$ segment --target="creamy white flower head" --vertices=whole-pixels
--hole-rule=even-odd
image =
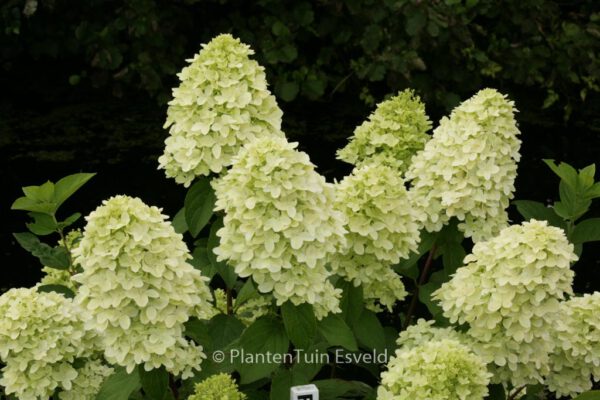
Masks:
[[[114,372],[114,369],[103,364],[102,360],[88,360],[81,368],[77,368],[77,376],[72,382],[71,390],[61,391],[58,396],[60,400],[94,400],[106,378]]]
[[[449,399],[472,400],[482,400],[489,393],[487,388],[491,374],[487,372],[485,363],[466,346],[458,341],[450,339],[442,339],[425,342],[406,349],[399,349],[388,364],[388,370],[381,374],[381,385],[378,389],[377,400],[445,400]]]
[[[471,341],[466,335],[448,327],[443,328],[433,326],[435,322],[431,320],[427,321],[423,319],[419,319],[416,324],[410,326],[405,330],[401,332],[396,342],[401,350],[409,349],[433,341],[438,341],[444,339],[449,339],[454,340],[469,346],[471,345]]]
[[[444,117],[423,150],[414,157],[406,178],[412,181],[411,193],[414,197],[414,206],[421,209],[421,218],[426,229],[431,232],[439,231],[453,216],[460,221],[458,228],[466,235],[476,241],[492,237],[509,222],[506,210],[513,195],[520,147],[519,132],[514,116],[516,110],[512,101],[508,101],[505,96],[493,89],[484,89],[454,109],[449,119]]]
[[[192,316],[207,318],[212,312],[212,298],[205,278],[186,261],[191,258],[181,235],[177,234],[159,208],[147,206],[140,199],[124,196],[116,196],[107,200],[87,217],[87,223],[80,245],[74,250],[75,262],[81,265],[83,271],[72,278],[80,284],[75,300],[92,315],[87,324],[100,332],[105,357],[110,363],[123,366],[130,372],[139,364],[144,364],[144,369],[149,370],[163,366],[171,373],[188,377],[192,375],[192,369],[197,369],[204,356],[201,347],[189,342],[183,337],[184,323]]]
[[[97,346],[95,332],[85,329],[81,314],[72,301],[55,292],[37,292],[36,288],[10,289],[0,297],[0,357],[4,363],[0,385],[4,387],[6,394],[14,394],[22,400],[48,399],[56,389],[70,390],[74,381],[78,376],[78,372],[72,364],[77,358],[90,356]]]
[[[389,165],[402,172],[406,171],[413,155],[423,148],[431,136],[426,133],[431,127],[431,122],[426,115],[424,106],[419,97],[411,90],[407,89],[395,96],[378,104],[376,109],[365,122],[356,128],[348,144],[337,152],[337,158],[357,166],[373,163]]]
[[[592,389],[591,376],[596,381],[600,381],[600,291],[592,294],[586,294],[580,297],[575,297],[561,304],[561,311],[556,322],[555,339],[557,343],[557,349],[551,354],[551,373],[547,376],[546,383],[550,390],[554,392],[559,396],[569,396],[573,397],[582,392]]]
[[[336,196],[335,207],[346,216],[347,244],[339,253],[332,256],[330,261],[333,271],[357,285],[363,285],[364,298],[376,300],[391,311],[395,302],[404,298],[407,293],[399,275],[394,272],[392,265],[416,251],[420,238],[419,227],[403,181],[398,171],[386,165],[368,164],[353,170],[352,174],[344,178],[336,187]]]
[[[451,322],[468,323],[469,327],[467,333],[475,342],[474,349],[485,361],[492,364],[496,382],[511,382],[514,386],[542,381],[542,376],[549,372],[549,354],[554,350],[555,342],[552,335],[560,303],[572,290],[573,272],[569,266],[577,258],[563,231],[542,221],[531,220],[520,225],[513,225],[502,230],[498,236],[490,240],[476,243],[471,254],[464,258],[465,266],[458,269],[450,281],[446,282],[433,295],[443,308],[444,314]]]
[[[159,168],[165,169],[166,175],[187,186],[198,176],[218,173],[231,164],[232,158],[243,144],[255,138],[270,135],[282,135],[280,131],[282,114],[273,95],[269,92],[263,67],[248,57],[255,53],[249,47],[227,33],[216,37],[207,44],[203,44],[202,49],[179,74],[181,85],[173,90],[173,98],[169,103],[165,128],[170,127],[170,136],[166,139],[164,153],[159,159]]]
[[[220,261],[228,260],[240,277],[253,277],[261,293],[272,292],[279,306],[289,299],[293,304],[307,303],[314,305],[316,314],[320,318],[330,312],[339,312],[339,299],[341,291],[334,288],[328,279],[332,273],[326,267],[327,257],[336,251],[344,241],[343,215],[334,209],[334,187],[317,173],[307,154],[296,150],[297,143],[288,143],[284,138],[266,137],[257,140],[247,145],[240,151],[228,173],[212,182],[217,197],[216,210],[225,210],[224,225],[217,233],[220,238],[220,244],[214,251]]]

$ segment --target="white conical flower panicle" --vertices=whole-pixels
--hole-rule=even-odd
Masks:
[[[542,376],[549,372],[549,354],[554,350],[555,344],[552,334],[560,308],[560,301],[572,292],[573,273],[569,266],[577,258],[563,231],[542,221],[531,221],[505,228],[493,239],[476,243],[471,254],[464,258],[465,266],[458,269],[450,281],[446,282],[433,295],[443,308],[444,314],[452,323],[468,324],[467,334],[473,338],[476,352],[488,363],[492,364],[496,382],[511,382],[514,386],[542,381]]]
[[[73,364],[76,359],[91,356],[97,349],[97,340],[95,332],[86,329],[80,312],[71,300],[55,292],[37,292],[36,288],[12,289],[0,296],[0,358],[5,365],[2,369],[0,385],[4,387],[6,394],[13,394],[22,400],[46,400],[58,389],[69,391],[78,377],[78,372]]]
[[[424,342],[413,347],[400,348],[388,363],[387,370],[381,374],[381,385],[378,389],[377,400],[446,400],[450,399],[471,400],[483,400],[488,394],[487,387],[491,374],[487,372],[485,363],[465,345],[456,340],[450,339],[438,339]]]
[[[74,250],[75,262],[81,265],[83,271],[73,278],[80,286],[75,300],[91,314],[88,325],[100,331],[105,357],[110,363],[123,366],[130,372],[139,364],[143,364],[145,369],[149,370],[163,366],[171,373],[185,377],[192,376],[192,369],[198,369],[204,355],[201,347],[187,341],[183,336],[184,324],[190,316],[207,317],[212,314],[212,298],[205,278],[186,261],[191,258],[181,235],[177,234],[159,208],[147,206],[140,199],[124,196],[116,196],[107,200],[87,217],[87,222],[80,245]]]
[[[338,158],[351,164],[358,166],[372,163],[388,165],[401,172],[406,171],[414,154],[423,148],[431,136],[426,133],[431,127],[431,122],[425,112],[425,108],[419,97],[411,90],[406,90],[393,97],[380,103],[366,121],[356,128],[347,146],[337,152]]]
[[[407,293],[399,275],[394,272],[392,265],[416,251],[420,238],[419,227],[403,181],[396,169],[385,165],[369,164],[356,169],[336,186],[336,209],[346,215],[347,244],[340,253],[331,256],[331,266],[335,272],[357,285],[362,285],[365,299],[377,301],[391,310],[395,302],[404,298]]]
[[[332,273],[325,267],[328,256],[336,251],[344,240],[343,215],[334,209],[334,187],[317,173],[307,154],[296,150],[297,143],[288,143],[284,138],[266,137],[255,141],[245,146],[236,157],[232,166],[227,174],[213,181],[217,199],[215,209],[225,211],[224,226],[216,233],[220,238],[220,245],[213,250],[220,260],[228,260],[240,277],[252,276],[260,292],[266,293],[272,291],[278,305],[290,299],[294,304],[307,303],[314,305],[318,318],[339,310],[340,290],[334,288],[328,279]]]
[[[439,231],[453,216],[459,220],[459,229],[475,241],[490,238],[509,223],[506,210],[513,195],[520,147],[519,132],[514,117],[515,109],[513,103],[494,89],[484,89],[454,109],[449,119],[444,117],[434,132],[433,137],[413,159],[406,176],[411,181],[415,207],[420,208],[425,227],[429,232]]]
[[[170,135],[166,140],[164,153],[159,159],[160,168],[165,169],[166,175],[187,186],[198,176],[218,173],[231,164],[232,158],[243,144],[255,138],[268,135],[281,134],[280,130],[282,114],[273,95],[269,92],[263,67],[248,57],[254,53],[249,47],[227,33],[216,37],[201,50],[179,74],[181,85],[173,90],[173,98],[169,103],[165,127],[169,127]]]
[[[595,381],[600,381],[600,292],[594,293],[572,298],[561,305],[561,312],[556,322],[557,326],[555,337],[557,348],[551,355],[551,371],[546,380],[547,387],[559,396],[575,396],[580,393],[592,389],[592,376]]]

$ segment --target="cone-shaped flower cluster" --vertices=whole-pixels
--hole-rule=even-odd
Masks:
[[[401,332],[396,342],[399,347],[404,350],[416,347],[432,341],[438,341],[444,339],[448,339],[456,341],[469,346],[471,345],[471,341],[468,336],[453,329],[448,327],[445,328],[433,326],[434,321],[427,321],[423,319],[419,319],[416,324],[410,326],[405,330]]]
[[[67,391],[61,391],[58,396],[60,400],[95,400],[98,393],[105,379],[114,372],[113,368],[104,365],[101,360],[88,360],[82,367],[77,369],[78,376],[73,380],[71,390]]]
[[[95,333],[85,329],[81,314],[72,301],[55,292],[37,292],[35,288],[12,289],[0,296],[0,357],[5,365],[2,369],[0,385],[4,386],[6,394],[15,394],[20,400],[29,400],[48,399],[58,387],[67,392],[71,390],[79,374],[73,365],[75,358],[91,356],[97,345]]]
[[[388,365],[388,370],[381,375],[381,385],[378,389],[377,400],[445,400],[449,399],[472,400],[482,400],[488,393],[487,387],[491,374],[487,372],[485,363],[466,346],[458,341],[451,339],[438,339],[440,340],[426,341],[413,347],[400,348],[391,359]]]
[[[165,127],[170,127],[170,136],[165,140],[165,152],[159,159],[160,168],[165,169],[167,176],[188,187],[196,176],[207,175],[211,172],[220,173],[222,169],[230,165],[232,157],[239,151],[240,146],[254,138],[267,135],[280,134],[280,129],[282,113],[275,100],[268,90],[264,69],[248,57],[254,53],[249,47],[230,35],[226,34],[216,37],[201,50],[179,74],[181,85],[173,90],[173,98],[168,107]]]
[[[432,296],[439,302],[450,322],[469,323],[468,335],[475,341],[474,350],[488,363],[492,363],[496,382],[510,382],[515,386],[543,381],[541,376],[549,372],[549,354],[554,350],[555,342],[552,336],[557,314],[560,310],[560,301],[564,299],[566,294],[571,294],[573,275],[570,265],[577,258],[563,231],[544,222],[532,220],[521,225],[515,225],[504,229],[493,239],[476,243],[471,254],[464,258],[465,266],[458,269],[452,279],[444,284]]]
[[[506,210],[513,195],[520,146],[519,133],[514,117],[515,109],[512,103],[494,89],[484,89],[455,109],[449,118],[444,117],[434,132],[433,137],[413,159],[406,177],[412,181],[412,192],[415,198],[415,206],[421,208],[423,223],[429,232],[439,231],[453,216],[460,220],[459,229],[475,241],[490,238],[508,224]]]
[[[557,326],[556,333],[557,348],[551,356],[551,372],[547,378],[546,383],[551,391],[555,392],[560,396],[572,396],[591,389],[592,385],[590,377],[593,376],[595,381],[600,381],[600,291],[593,294],[586,294],[581,297],[575,297],[561,304],[561,313],[556,322]]]
[[[317,173],[307,154],[296,150],[297,143],[288,143],[284,138],[266,137],[245,145],[236,158],[228,174],[212,182],[217,197],[216,209],[225,211],[224,226],[217,233],[220,238],[220,244],[214,251],[220,260],[228,260],[235,268],[236,273],[242,277],[252,276],[260,292],[266,293],[272,291],[279,306],[289,299],[295,304],[306,303],[314,304],[317,317],[339,311],[340,291],[335,289],[328,279],[331,273],[326,267],[327,257],[336,251],[344,241],[343,215],[334,209],[334,187]]]
[[[335,272],[357,285],[362,285],[365,299],[374,299],[391,310],[395,301],[403,299],[407,294],[399,275],[390,266],[399,262],[401,258],[407,258],[411,252],[416,251],[420,239],[419,228],[413,209],[410,204],[404,183],[398,172],[391,167],[377,164],[369,164],[356,169],[336,186],[336,208],[346,215],[347,246],[338,254],[331,257],[331,266]]]
[[[177,234],[159,208],[146,206],[140,199],[124,196],[116,196],[106,201],[86,218],[87,223],[80,245],[74,250],[75,260],[84,270],[72,278],[81,285],[75,300],[93,315],[88,322],[89,326],[100,331],[105,357],[110,363],[123,366],[130,372],[139,364],[143,364],[147,371],[164,365],[168,371],[176,375],[191,376],[193,367],[198,369],[203,357],[202,348],[187,341],[183,335],[184,324],[193,314],[202,318],[212,314],[211,296],[206,279],[187,262],[190,256],[181,235]]]
[[[235,382],[230,375],[223,373],[212,376],[196,384],[194,393],[187,400],[246,400],[246,395],[240,392]]]
[[[402,172],[406,171],[414,154],[423,148],[431,136],[426,133],[431,127],[431,123],[425,112],[425,108],[419,97],[410,90],[405,90],[396,96],[381,102],[367,120],[357,127],[347,146],[337,152],[338,158],[356,166],[373,163],[391,166]]]

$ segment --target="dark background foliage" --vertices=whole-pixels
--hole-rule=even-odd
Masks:
[[[270,84],[284,110],[284,126],[289,137],[298,142],[328,178],[344,176],[351,168],[333,158],[336,150],[384,96],[410,86],[421,95],[434,122],[481,87],[492,86],[508,94],[517,104],[524,145],[516,198],[546,201],[557,198],[558,181],[541,161],[544,157],[568,162],[579,168],[600,160],[600,4],[595,0],[564,1],[524,0],[378,0],[249,1],[239,0],[6,0],[0,4],[0,179],[2,194],[0,206],[2,267],[0,287],[32,284],[39,277],[39,265],[12,240],[10,232],[24,230],[25,215],[8,210],[11,202],[20,194],[20,186],[56,179],[76,171],[98,171],[98,176],[64,208],[88,213],[103,199],[118,193],[134,194],[174,215],[182,203],[185,191],[155,169],[166,133],[162,127],[171,88],[177,84],[176,74],[204,42],[221,32],[231,32],[256,49],[256,59],[266,68]],[[582,260],[576,266],[578,288],[586,291],[599,288],[600,258],[598,244],[586,244]]]

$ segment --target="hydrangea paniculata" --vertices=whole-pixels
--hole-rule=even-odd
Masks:
[[[368,119],[355,129],[354,134],[346,146],[337,152],[338,158],[356,166],[372,163],[392,166],[397,170],[403,172],[409,167],[412,156],[424,147],[425,143],[431,138],[426,132],[431,128],[431,122],[426,115],[424,106],[419,97],[411,90],[406,90],[393,97],[380,103]]]
[[[184,324],[192,315],[207,319],[212,313],[212,298],[205,278],[187,262],[191,257],[181,235],[177,234],[159,208],[147,206],[140,199],[123,196],[116,196],[107,200],[87,217],[87,222],[80,245],[74,250],[75,262],[81,265],[83,271],[72,278],[80,284],[75,300],[91,314],[88,325],[101,332],[102,345],[105,357],[110,363],[123,366],[130,372],[139,364],[143,364],[145,369],[149,370],[163,366],[171,373],[188,377],[192,375],[192,369],[198,369],[204,355],[201,347],[187,341],[183,336]]]
[[[61,391],[58,396],[60,400],[94,400],[106,378],[114,372],[114,369],[103,364],[101,360],[95,359],[97,360],[87,360],[81,368],[77,368],[77,377],[73,380],[71,389],[67,391]]]
[[[220,239],[220,245],[213,250],[220,261],[228,260],[240,277],[252,277],[257,284],[259,292],[272,292],[279,306],[288,300],[295,304],[309,303],[314,305],[316,314],[320,318],[330,312],[339,312],[339,298],[342,291],[334,288],[328,279],[332,275],[326,266],[328,256],[336,252],[344,241],[343,215],[334,209],[334,188],[316,171],[307,154],[296,150],[297,144],[287,142],[284,138],[266,137],[257,140],[245,146],[236,157],[229,173],[212,182],[217,197],[216,209],[225,211],[224,226],[216,232]]]
[[[20,400],[36,400],[47,399],[59,388],[66,391],[71,390],[79,375],[73,363],[77,358],[87,357],[97,350],[97,338],[95,332],[86,329],[80,312],[72,300],[54,292],[39,292],[34,288],[10,289],[0,297],[0,357],[5,364],[3,368],[0,383],[5,389],[6,394],[15,394]]]
[[[247,326],[251,325],[255,320],[268,314],[272,303],[272,296],[268,295],[259,295],[249,299],[239,306],[234,305],[234,314],[239,320]],[[226,292],[222,289],[217,289],[214,291],[215,307],[217,313],[227,314],[227,299]]]
[[[255,138],[270,135],[283,135],[280,131],[282,114],[273,95],[268,91],[264,68],[248,57],[255,53],[249,47],[227,33],[216,37],[207,44],[202,45],[202,49],[179,74],[181,85],[173,90],[173,98],[169,103],[165,128],[170,128],[170,136],[166,139],[164,153],[159,159],[160,168],[165,169],[166,175],[187,186],[198,176],[218,173],[231,164],[232,158],[243,144]]]
[[[240,392],[237,385],[230,375],[224,373],[220,373],[209,377],[202,381],[196,384],[194,393],[187,400],[246,400],[246,395]]]
[[[47,285],[61,285],[66,287],[73,291],[76,291],[76,286],[72,279],[71,270],[63,270],[44,266],[41,271],[45,274],[39,282],[38,286]],[[81,230],[73,230],[67,234],[65,238],[66,242],[66,246],[71,252],[77,246],[81,236]]]
[[[551,373],[547,376],[546,383],[550,390],[561,396],[570,396],[574,397],[580,393],[592,389],[591,376],[596,381],[600,381],[600,291],[592,294],[586,294],[580,297],[574,297],[561,304],[561,312],[556,322],[557,326],[556,333],[557,348],[551,356]]]
[[[362,285],[365,299],[374,299],[391,310],[395,302],[404,298],[407,293],[399,275],[390,267],[417,250],[420,237],[419,228],[413,209],[410,204],[404,182],[396,170],[386,165],[370,164],[355,169],[336,186],[336,208],[346,215],[347,244],[339,254],[331,256],[331,266],[335,272],[357,285]]]
[[[520,225],[513,225],[502,230],[498,236],[490,240],[476,243],[472,251],[464,260],[465,266],[458,269],[450,281],[446,282],[432,296],[443,308],[444,314],[452,323],[468,324],[467,334],[473,338],[475,351],[493,368],[495,382],[510,382],[516,386],[543,381],[541,376],[549,372],[549,354],[554,350],[555,344],[552,334],[561,300],[572,291],[573,273],[570,266],[577,258],[563,231],[542,221],[531,220]]]
[[[513,195],[520,146],[519,133],[514,116],[516,111],[513,103],[494,89],[484,89],[454,109],[449,118],[444,117],[433,133],[433,137],[413,159],[406,178],[411,181],[414,206],[421,209],[421,218],[427,230],[431,232],[439,231],[453,216],[460,220],[459,229],[475,241],[489,238],[497,234],[509,222],[506,210]]]
[[[483,400],[488,393],[487,387],[491,374],[487,371],[485,363],[465,345],[453,339],[438,339],[440,340],[425,341],[421,344],[406,348],[400,348],[388,363],[387,370],[381,374],[381,385],[378,389],[377,400],[446,400],[450,399],[471,400]]]

